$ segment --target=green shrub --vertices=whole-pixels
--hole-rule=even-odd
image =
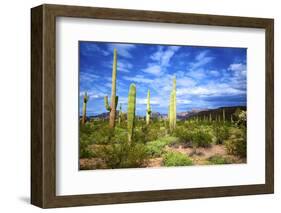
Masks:
[[[148,154],[152,157],[160,157],[161,155],[165,153],[165,149],[164,151],[165,146],[176,142],[177,140],[177,138],[173,137],[165,137],[154,141],[148,142],[146,145],[147,150]]]
[[[193,131],[192,138],[192,143],[194,147],[202,147],[206,148],[210,146],[212,142],[212,136],[206,131],[202,131],[204,130],[200,129],[198,130],[194,132]]]
[[[82,158],[90,158],[94,157],[94,153],[89,149],[89,144],[90,146],[91,142],[87,136],[86,135],[82,135],[81,137],[80,135],[79,151],[79,157]]]
[[[228,139],[229,135],[229,128],[227,126],[223,125],[219,125],[215,124],[213,129],[215,138],[215,143],[218,144],[223,144],[226,139]]]
[[[145,146],[146,145],[133,143],[131,144],[124,142],[126,143],[114,144],[108,145],[103,147],[98,154],[98,157],[102,159],[106,164],[108,168],[133,168],[144,167],[148,158],[147,150]]]
[[[228,153],[230,154],[237,155],[241,157],[246,157],[247,153],[247,145],[246,134],[246,130],[244,129],[234,129],[232,132],[231,136],[229,138],[225,143],[226,148]]]
[[[184,154],[176,152],[167,152],[163,157],[163,162],[164,166],[170,167],[173,166],[188,166],[193,164],[191,159],[189,158]]]
[[[185,144],[189,144],[191,145],[193,139],[192,137],[193,135],[191,130],[187,130],[186,128],[181,126],[182,127],[177,127],[174,132],[173,134],[174,136],[179,138],[180,143]]]
[[[209,157],[208,160],[210,163],[211,164],[230,164],[231,162],[229,158],[224,157],[220,155],[216,155]]]

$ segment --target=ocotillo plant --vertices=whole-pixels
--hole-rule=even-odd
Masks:
[[[151,110],[150,103],[150,90],[148,90],[147,97],[147,102],[146,117],[146,124],[149,125],[150,121]]]
[[[114,128],[115,124],[116,112],[116,108],[118,104],[118,96],[116,96],[116,83],[117,65],[117,51],[118,50],[114,49],[113,63],[112,74],[112,82],[111,99],[111,104],[109,107],[108,100],[108,96],[105,96],[104,99],[106,109],[110,112],[109,119],[109,126],[110,128]]]
[[[135,118],[136,100],[136,88],[135,84],[131,84],[130,87],[128,99],[128,106],[127,119],[128,137],[128,142],[131,142],[133,137],[134,132]]]
[[[89,101],[89,96],[88,96],[86,91],[83,98],[83,102],[82,117],[82,124],[85,124],[87,119],[86,111],[87,105],[88,99]]]
[[[170,95],[169,113],[169,118],[170,130],[173,131],[171,130],[175,129],[176,125],[176,121],[177,117],[176,112],[176,79],[174,76],[173,83],[173,88]]]

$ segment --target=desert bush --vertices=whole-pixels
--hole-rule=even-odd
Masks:
[[[211,145],[212,141],[212,136],[207,129],[201,128],[196,129],[192,130],[188,130],[184,127],[180,127],[175,129],[174,135],[179,138],[180,142],[188,146],[193,147],[208,147]]]
[[[244,129],[237,129],[237,128],[232,130],[232,133],[228,140],[225,143],[226,148],[228,153],[230,154],[237,155],[241,157],[246,157],[247,153],[247,145],[246,134],[246,130]]]
[[[108,168],[131,168],[142,167],[146,165],[146,162],[148,158],[147,150],[144,144],[140,144],[134,143],[130,144],[126,142],[123,142],[123,143],[107,145],[102,148],[101,149],[98,154],[98,157],[102,159],[104,161]]]
[[[187,156],[184,154],[176,152],[167,152],[163,157],[163,162],[164,166],[169,166],[167,167],[176,166],[188,166],[193,164],[191,159]]]
[[[221,156],[222,155],[214,155],[210,157],[209,156],[208,160],[210,164],[230,164],[231,162],[231,160],[229,158]]]
[[[226,139],[228,139],[229,135],[229,128],[225,125],[219,125],[215,124],[213,128],[213,132],[215,137],[215,143],[218,144],[223,144]]]
[[[147,150],[148,154],[152,157],[160,157],[161,155],[165,153],[165,149],[164,151],[165,146],[176,142],[177,140],[177,138],[173,137],[165,137],[154,141],[148,142],[146,145]]]
[[[208,132],[201,129],[198,130],[193,132],[192,137],[192,142],[193,146],[198,147],[202,147],[206,148],[210,146],[212,142],[212,136]]]
[[[180,143],[187,144],[191,144],[192,142],[193,137],[192,139],[192,137],[193,135],[191,130],[187,130],[186,128],[181,126],[182,127],[176,127],[176,128],[173,134],[174,136],[179,138]]]

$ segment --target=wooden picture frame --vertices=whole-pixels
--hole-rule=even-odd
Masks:
[[[274,23],[273,19],[256,18],[194,14],[161,12],[135,10],[100,8],[74,6],[52,5],[45,4],[31,9],[31,115],[31,203],[42,208],[108,204],[140,202],[172,200],[196,198],[203,198],[228,196],[261,194],[274,193]],[[266,39],[266,59],[266,122],[266,147],[265,151],[266,155],[266,170],[265,184],[200,188],[163,190],[153,191],[142,191],[115,193],[60,196],[56,196],[56,97],[56,35],[56,17],[90,18],[101,19],[135,21],[202,25],[256,28],[265,29]]]

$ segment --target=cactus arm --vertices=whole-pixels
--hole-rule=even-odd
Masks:
[[[104,98],[104,102],[106,110],[108,110],[110,112],[111,111],[111,107],[109,105],[108,100],[108,96],[105,96]]]
[[[130,87],[128,101],[128,106],[127,119],[128,137],[128,142],[130,142],[131,144],[132,141],[134,130],[135,117],[136,101],[136,88],[135,84],[131,84]]]

